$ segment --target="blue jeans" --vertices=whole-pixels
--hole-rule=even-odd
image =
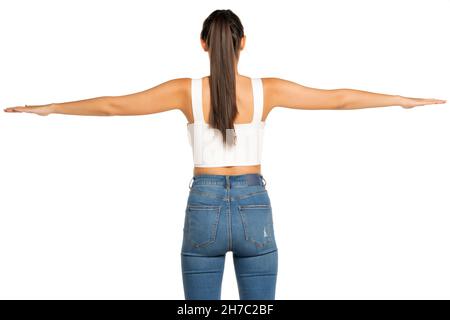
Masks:
[[[273,225],[271,203],[265,185],[265,180],[261,174],[219,175],[202,174],[192,177],[185,215],[181,261],[185,298],[189,300],[199,299],[220,300],[225,258],[225,254],[229,251],[233,251],[233,259],[240,299],[245,300],[275,300],[275,293],[278,263],[278,255]]]

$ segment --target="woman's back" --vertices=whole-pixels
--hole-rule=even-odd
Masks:
[[[264,92],[263,79],[253,78],[237,75],[236,80],[236,103],[238,112],[234,122],[236,131],[249,127],[253,124],[258,125],[253,131],[247,130],[253,140],[262,139],[262,129],[260,129],[259,122],[264,122],[268,113],[264,105]],[[195,113],[196,107],[198,113],[197,122],[209,123],[211,108],[211,102],[209,80],[209,76],[200,78],[199,92],[191,92],[196,90],[196,83],[186,90],[188,91],[185,115],[188,121],[188,130],[193,137],[193,127],[195,120]],[[241,160],[235,161],[236,165],[220,165],[223,162],[220,156],[215,163],[220,164],[215,166],[209,164],[202,166],[199,165],[194,167],[194,175],[207,174],[235,175],[239,174],[256,173],[261,173],[261,164],[256,164],[244,165],[245,161]],[[219,142],[219,138],[215,143],[210,150],[214,152],[218,150]],[[253,157],[256,159],[262,145],[255,149]],[[236,155],[243,160],[243,154]],[[197,81],[196,78],[191,81]],[[242,136],[245,133],[241,132]],[[201,146],[196,147],[201,149]],[[196,151],[194,146],[194,152]]]
[[[236,124],[241,124],[250,123],[253,117],[254,103],[253,99],[253,95],[252,78],[245,76],[239,75],[236,81],[236,94],[237,102],[238,114],[235,121]],[[209,113],[211,109],[210,97],[209,76],[207,76],[202,78],[202,89],[203,95],[202,99],[204,119],[206,123],[209,118]],[[188,111],[186,116],[189,122],[189,123],[193,123],[192,105],[190,102],[187,106]],[[263,110],[263,116],[262,121],[265,121],[266,115]],[[191,96],[189,96],[189,101],[192,101]],[[187,90],[190,91],[190,88]]]

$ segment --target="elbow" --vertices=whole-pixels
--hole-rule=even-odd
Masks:
[[[103,115],[108,116],[113,116],[118,114],[117,111],[117,109],[112,100],[111,97],[107,96],[101,98],[102,112]]]
[[[335,89],[335,97],[334,102],[335,100],[334,109],[340,110],[343,109],[346,109],[348,105],[348,93],[346,89]]]

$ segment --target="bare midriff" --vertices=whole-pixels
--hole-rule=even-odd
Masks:
[[[219,167],[194,167],[193,172],[194,176],[205,174],[220,175],[236,175],[249,174],[254,173],[261,174],[261,165],[252,165],[250,166],[241,166]]]

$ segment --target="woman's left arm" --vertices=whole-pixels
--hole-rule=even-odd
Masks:
[[[183,110],[186,99],[187,89],[190,83],[190,78],[179,78],[167,81],[151,88],[143,91],[131,94],[119,96],[111,96],[107,97],[108,101],[108,115],[143,115],[157,113],[177,109]]]
[[[190,82],[190,78],[177,78],[165,82],[146,90],[130,94],[119,96],[104,96],[81,100],[58,103],[54,103],[43,105],[5,108],[4,112],[22,112],[33,113],[44,116],[53,113],[75,115],[106,116],[123,115],[142,115],[155,113],[177,109],[183,110],[186,99],[187,89]]]

